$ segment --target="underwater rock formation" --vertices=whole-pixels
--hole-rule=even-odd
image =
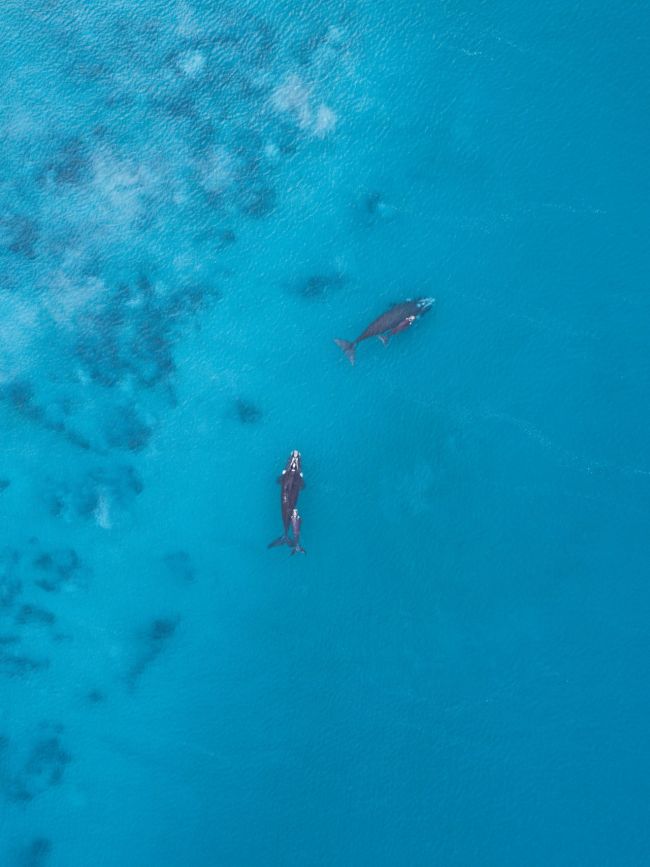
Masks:
[[[46,163],[38,179],[42,185],[50,181],[57,185],[68,185],[75,186],[89,180],[92,171],[89,147],[80,137],[74,136],[63,142],[55,152],[53,158]]]
[[[29,259],[35,258],[35,246],[39,237],[39,230],[37,222],[26,215],[19,214],[8,217],[0,217],[0,247],[4,247],[9,251]]]
[[[0,390],[0,399],[4,400],[8,403],[19,413],[29,419],[38,423],[46,423],[45,413],[41,406],[36,403],[34,389],[30,382],[25,379],[15,379],[3,384]]]
[[[149,666],[154,662],[167,646],[176,631],[180,618],[176,617],[173,618],[158,618],[152,621],[149,625],[139,636],[139,643],[140,647],[134,663],[126,677],[127,686],[131,691],[136,685],[138,680]]]
[[[61,417],[65,412],[61,413],[62,407],[53,402],[46,409],[37,402],[36,396],[33,385],[27,380],[23,378],[15,378],[2,385],[0,389],[0,400],[9,404],[19,415],[42,428],[63,436],[72,444],[84,450],[90,450],[92,446],[89,440],[82,434],[68,427]]]
[[[360,205],[361,216],[365,223],[369,227],[381,222],[388,222],[394,219],[397,215],[397,210],[395,206],[388,203],[381,192],[373,191],[366,194],[362,199]]]
[[[21,554],[16,548],[6,548],[0,551],[0,610],[10,608],[13,604],[16,598],[22,592],[22,582],[18,573],[18,568],[21,558]]]
[[[237,399],[235,402],[235,410],[239,421],[243,424],[254,424],[260,421],[262,417],[262,412],[257,406],[249,401],[241,399]]]
[[[232,245],[236,242],[236,233],[232,230],[226,229],[219,232],[218,237],[219,244],[219,248],[222,249],[226,248]]]
[[[62,742],[63,727],[59,725],[42,724],[26,752],[22,752],[20,744],[15,747],[7,736],[0,737],[0,783],[7,799],[14,802],[29,801],[51,788],[60,784],[66,768],[72,757],[63,747]]]
[[[143,484],[132,465],[116,464],[108,467],[98,467],[88,471],[74,482],[65,481],[58,484],[53,484],[45,494],[51,516],[68,518],[79,517],[95,520],[98,525],[106,529],[111,527],[114,508],[127,508],[133,499],[143,491]]]
[[[13,652],[7,652],[0,646],[0,674],[5,677],[11,678],[15,677],[19,678],[23,678],[49,668],[51,661],[47,658],[39,658],[24,654]]]
[[[21,606],[15,617],[15,623],[19,625],[27,625],[50,626],[54,624],[56,620],[56,616],[48,610],[32,604],[26,604]]]
[[[105,387],[113,387],[129,376],[134,377],[138,385],[148,388],[158,383],[173,370],[170,340],[170,323],[165,316],[164,299],[160,300],[148,278],[142,277],[133,285],[121,284],[113,289],[107,287],[102,294],[100,303],[80,313],[76,335],[76,354],[91,378]]]
[[[139,417],[134,406],[128,404],[116,406],[109,414],[106,424],[107,433],[106,434],[108,445],[113,448],[120,448],[135,452],[141,451],[148,443],[154,430]]]
[[[105,286],[97,303],[80,311],[77,320],[75,353],[92,380],[109,389],[130,378],[139,388],[150,389],[169,377],[174,372],[173,343],[178,323],[185,317],[195,313],[205,304],[218,298],[219,294],[213,287],[192,285],[172,290],[154,284],[144,275],[132,284],[122,283],[113,288]]]
[[[259,219],[269,216],[275,208],[277,195],[275,189],[269,186],[260,186],[256,187],[248,188],[242,196],[242,200],[240,206],[242,212],[247,216]]]
[[[82,586],[86,584],[90,575],[90,570],[81,560],[75,550],[71,548],[65,548],[41,552],[34,558],[33,563],[38,576],[35,580],[35,585],[49,593],[59,592],[66,587],[72,585]]]
[[[323,273],[313,274],[297,285],[296,289],[296,293],[301,297],[308,300],[320,300],[325,298],[332,291],[340,288],[346,284],[346,277],[342,274],[338,272],[332,272],[330,273]]]
[[[19,852],[15,863],[16,867],[45,867],[52,851],[52,842],[48,838],[39,836],[35,838]]]

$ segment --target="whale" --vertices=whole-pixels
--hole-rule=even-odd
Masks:
[[[291,527],[293,539],[291,555],[298,553],[306,554],[306,550],[300,545],[300,536],[302,519],[298,512],[297,508],[294,508],[291,517]]]
[[[299,495],[305,484],[301,466],[301,456],[299,451],[293,450],[290,455],[285,466],[277,480],[281,487],[281,514],[284,531],[282,536],[269,543],[268,548],[286,544],[293,547],[293,542],[289,536],[289,532],[293,513],[296,508]]]
[[[415,300],[411,299],[395,304],[371,322],[359,336],[352,341],[337,338],[333,341],[341,348],[352,365],[354,365],[356,348],[359,343],[371,337],[376,337],[386,346],[391,336],[407,329],[434,305],[435,299],[430,297],[426,297]]]

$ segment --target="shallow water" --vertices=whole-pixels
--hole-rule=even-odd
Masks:
[[[453,5],[427,2],[153,3],[9,0],[2,5],[0,240],[0,413],[2,418],[0,584],[0,864],[36,867],[179,865],[630,865],[648,862],[648,752],[650,437],[648,334],[648,13],[642,4]],[[437,309],[384,349],[377,340],[361,344],[352,369],[331,338],[353,338],[394,300],[434,294]],[[276,479],[291,448],[301,449],[307,486],[300,500],[306,558],[265,547],[281,530]]]

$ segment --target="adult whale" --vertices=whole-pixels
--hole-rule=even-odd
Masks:
[[[281,512],[284,531],[283,535],[269,544],[268,548],[285,544],[293,547],[294,543],[289,537],[289,528],[292,522],[292,516],[297,504],[298,497],[305,484],[301,466],[301,456],[298,450],[293,450],[288,458],[287,463],[277,481],[281,486]]]
[[[434,305],[436,299],[429,297],[415,300],[409,299],[403,302],[394,305],[370,323],[362,333],[355,340],[351,341],[336,338],[335,342],[344,352],[353,366],[355,362],[355,350],[357,345],[364,340],[376,336],[385,345],[389,342],[390,336],[398,333],[408,328]]]

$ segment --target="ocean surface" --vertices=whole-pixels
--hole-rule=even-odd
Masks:
[[[0,325],[0,866],[5,867],[259,867],[646,865],[650,862],[650,209],[650,14],[646,3],[384,0],[128,2],[124,0],[3,0],[0,10]],[[384,348],[377,339],[361,343],[352,368],[332,338],[354,338],[394,301],[431,295],[436,309]],[[292,448],[301,450],[306,487],[300,498],[304,558],[266,544],[281,533],[278,477]]]

